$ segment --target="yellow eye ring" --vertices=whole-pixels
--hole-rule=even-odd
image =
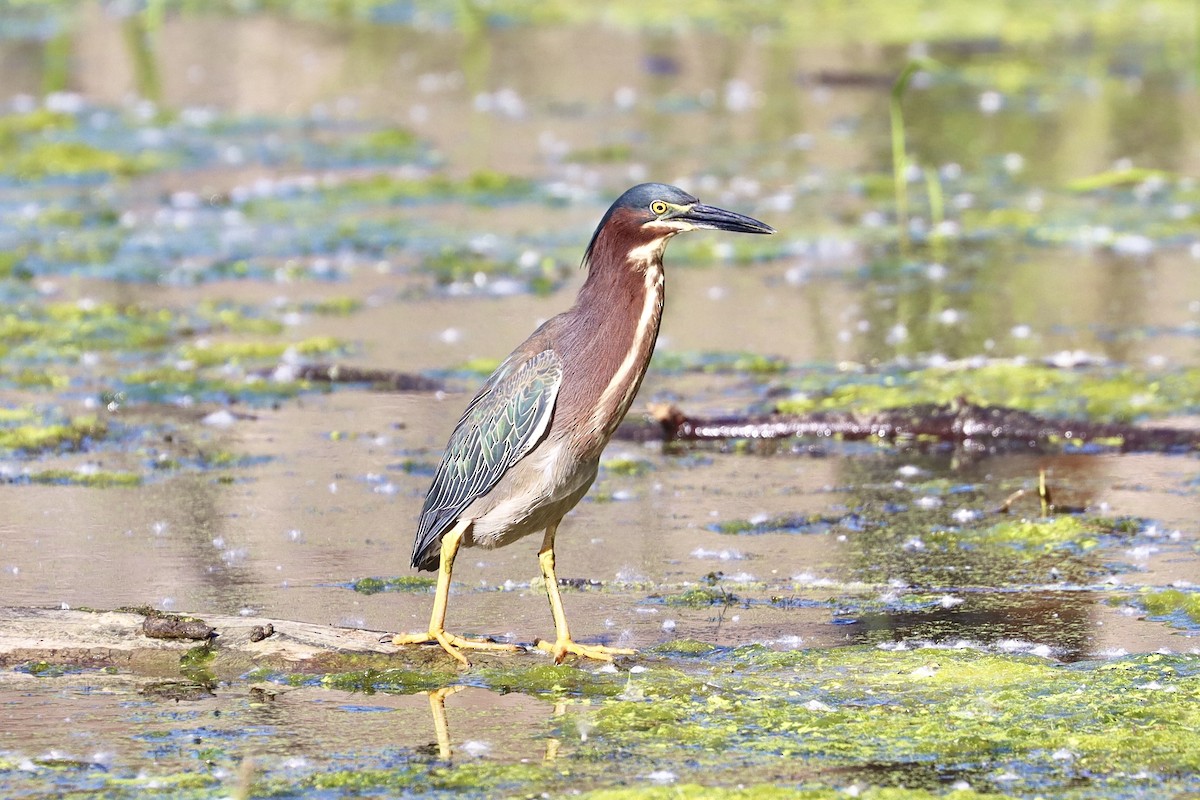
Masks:
[[[655,215],[660,216],[666,214],[669,209],[667,204],[662,201],[655,201],[651,204],[650,209]]]

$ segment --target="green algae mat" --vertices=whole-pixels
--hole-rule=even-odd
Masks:
[[[208,682],[169,706],[163,682],[135,685],[128,676],[42,673],[30,680],[63,684],[53,692],[63,708],[76,707],[82,729],[99,723],[88,696],[124,698],[131,740],[153,749],[158,767],[152,775],[127,776],[109,768],[112,752],[84,760],[50,754],[16,763],[0,761],[5,790],[14,796],[64,787],[95,796],[259,797],[461,796],[712,797],[1087,797],[1187,796],[1200,788],[1200,657],[1141,655],[1063,665],[1035,656],[1005,655],[964,648],[887,649],[856,647],[783,653],[758,646],[724,648],[682,639],[615,668],[533,665],[542,658],[532,654],[500,659],[465,674],[384,667],[312,676],[261,672],[233,681]],[[317,730],[331,742],[354,745],[351,751],[281,757]],[[515,760],[496,760],[491,749],[527,754]]]

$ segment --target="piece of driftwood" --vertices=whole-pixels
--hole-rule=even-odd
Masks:
[[[1151,451],[1192,450],[1200,448],[1200,431],[1046,418],[1011,408],[978,405],[964,401],[951,404],[923,404],[865,414],[849,412],[816,412],[804,415],[772,414],[705,418],[691,417],[673,405],[651,405],[649,422],[628,422],[617,431],[617,438],[632,441],[695,442],[737,439],[771,440],[794,437],[837,438],[853,441],[873,438],[890,441],[919,439],[993,447],[1061,445],[1068,442],[1109,444],[1123,451]]]
[[[203,667],[217,677],[236,677],[258,666],[289,672],[319,672],[388,667],[454,672],[457,666],[438,645],[395,647],[386,632],[354,629],[285,620],[235,616],[204,615],[202,624],[212,629],[214,635],[202,641],[147,636],[144,629],[146,620],[168,618],[162,615],[147,615],[136,610],[108,611],[8,607],[0,608],[0,667],[41,664],[68,667],[114,667],[145,675],[178,676],[183,656],[198,647],[207,649]],[[471,652],[471,662],[485,666],[518,657],[543,661],[541,650],[522,655],[485,651]]]

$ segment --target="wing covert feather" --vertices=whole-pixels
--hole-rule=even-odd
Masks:
[[[451,435],[423,507],[414,543],[412,565],[421,569],[436,569],[441,536],[455,524],[462,513],[474,500],[488,493],[511,467],[528,453],[543,437],[550,421],[563,375],[561,359],[551,350],[545,350],[524,361],[513,355],[496,370],[469,405]]]

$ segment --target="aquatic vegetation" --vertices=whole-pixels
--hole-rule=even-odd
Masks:
[[[689,783],[679,785],[600,789],[577,795],[584,800],[841,800],[847,795],[843,789],[800,788],[773,784],[742,784],[736,787],[710,786]],[[1010,795],[990,793],[981,794],[969,789],[957,789],[944,794],[921,789],[882,787],[871,787],[855,793],[855,797],[866,800],[1009,800]]]
[[[657,599],[667,606],[701,608],[716,605],[724,606],[737,604],[742,602],[737,596],[726,591],[718,586],[703,586],[690,588],[678,593],[658,595]]]
[[[1200,370],[1186,370],[1161,374],[1148,374],[1129,369],[1065,370],[1033,363],[999,362],[973,368],[935,368],[884,374],[855,373],[832,378],[833,385],[811,386],[815,378],[807,378],[803,395],[778,402],[780,412],[801,414],[819,410],[852,410],[863,412],[905,407],[923,403],[950,404],[964,398],[981,405],[994,405],[1044,414],[1121,421],[1195,410],[1195,398],[1200,396]]]
[[[467,249],[445,248],[440,252],[429,256],[422,262],[422,269],[429,271],[442,286],[455,282],[472,280],[475,275],[491,276],[512,271],[512,266]]]
[[[324,190],[323,197],[326,202],[339,203],[353,202],[357,203],[388,204],[426,200],[440,200],[453,199],[476,202],[532,197],[535,185],[527,179],[492,171],[485,170],[472,173],[463,180],[455,180],[439,173],[419,178],[394,177],[384,174],[341,182]],[[252,205],[247,211],[255,210]]]
[[[1166,171],[1141,168],[1128,167],[1074,179],[1068,183],[1066,188],[1073,192],[1083,193],[1118,188],[1128,188],[1150,181],[1164,181],[1171,177]]]
[[[758,534],[779,532],[796,533],[818,533],[825,532],[841,521],[837,518],[832,518],[818,514],[801,516],[785,516],[727,520],[709,524],[708,529],[721,534],[732,535]]]
[[[540,765],[524,773],[487,760],[457,761],[428,774],[418,761],[378,771],[328,772],[329,786],[367,787],[389,778],[405,786],[436,782],[479,792],[501,784],[555,791],[563,779],[583,788],[609,786],[601,772],[616,753],[628,754],[633,775],[657,769],[682,770],[707,787],[711,768],[732,757],[749,769],[785,755],[797,768],[793,782],[817,798],[845,781],[857,781],[880,798],[917,798],[965,775],[973,790],[958,790],[964,798],[996,791],[1022,796],[1031,791],[1061,793],[1082,785],[1105,791],[1151,786],[1193,787],[1200,742],[1196,740],[1200,670],[1195,656],[1145,655],[1065,666],[1041,658],[941,649],[886,651],[865,647],[779,652],[758,646],[724,649],[692,641],[664,646],[639,674],[595,672],[551,665],[526,666],[520,663],[476,669],[465,681],[497,691],[574,699],[575,712],[563,717],[555,736],[566,739],[555,768]],[[410,671],[344,673],[322,679],[322,685],[352,691],[416,691],[437,685]],[[906,789],[883,791],[891,776],[905,776]],[[640,778],[629,789],[656,791]]]
[[[74,485],[95,488],[132,487],[140,485],[143,481],[143,476],[137,473],[99,470],[89,470],[48,469],[29,473],[27,477],[30,483],[54,485]]]
[[[202,334],[231,333],[271,336],[283,333],[283,325],[278,320],[245,307],[211,301],[201,303],[191,310],[86,301],[76,302],[21,303],[13,305],[0,304],[0,352],[10,360],[38,361],[75,361],[90,352],[160,353],[173,343],[193,339]],[[254,357],[256,348],[263,350],[262,358],[276,358],[292,346],[301,354],[324,354],[341,351],[340,345],[328,339],[315,338],[290,345],[282,343],[186,344],[181,348],[187,358],[218,358],[227,354],[225,360]]]
[[[452,673],[437,669],[416,670],[399,668],[390,669],[369,669],[327,674],[317,677],[297,675],[291,677],[290,682],[298,684],[314,681],[326,688],[370,694],[376,692],[407,694],[435,689],[446,684]]]
[[[1087,513],[1058,513],[1044,518],[1035,491],[1037,478],[989,487],[951,486],[917,480],[911,484],[887,482],[896,471],[880,467],[902,463],[899,457],[887,457],[872,469],[866,461],[846,478],[854,485],[855,507],[835,524],[834,531],[843,535],[852,566],[844,578],[877,585],[897,580],[917,586],[941,586],[1018,587],[1060,582],[1089,584],[1115,571],[1124,558],[1118,550],[1146,542],[1145,532],[1153,527],[1149,521],[1133,517],[1112,517]],[[1007,512],[1000,512],[1001,500],[1023,491],[1026,495]],[[927,462],[932,469],[940,472],[942,466]]]
[[[95,225],[109,225],[119,222],[119,217],[115,210],[94,198],[87,198],[84,202],[71,205],[51,205],[40,210],[30,227],[51,229],[74,228],[83,228]]]
[[[605,458],[601,462],[601,468],[607,475],[627,477],[642,477],[655,468],[649,461],[632,457]]]
[[[0,379],[27,388],[61,389],[80,377],[80,364],[93,360],[98,352],[137,356],[142,360],[118,374],[105,377],[103,392],[112,400],[156,401],[173,397],[277,399],[313,389],[315,384],[278,375],[271,380],[256,375],[242,376],[228,372],[230,366],[268,365],[286,357],[322,357],[348,353],[348,344],[329,337],[312,337],[298,341],[240,340],[211,340],[203,336],[224,333],[273,338],[285,331],[281,321],[249,308],[225,302],[206,301],[188,310],[86,301],[0,306],[0,355],[6,356]],[[0,432],[0,442],[38,434],[33,428]],[[176,345],[172,364],[157,363]],[[63,432],[43,434],[52,439]],[[86,366],[82,373],[93,380]]]
[[[182,773],[171,775],[123,777],[117,776],[108,777],[104,783],[112,791],[128,791],[135,794],[168,792],[175,793],[209,789],[219,786],[219,781],[211,774],[196,772],[198,773]],[[185,797],[190,795],[176,795]]]
[[[279,360],[285,353],[292,352],[302,356],[323,356],[347,352],[346,344],[330,337],[314,337],[296,342],[272,342],[252,341],[206,342],[183,345],[180,349],[181,357],[199,367],[206,367],[229,364],[238,364]]]
[[[356,158],[399,160],[410,160],[422,153],[424,146],[421,140],[411,131],[400,128],[386,128],[373,131],[345,142],[339,145]]]
[[[19,407],[11,408],[0,406],[0,425],[10,425],[28,422],[35,419],[39,416],[38,410],[30,407]]]
[[[18,668],[21,671],[36,677],[57,677],[66,674],[67,670],[64,666],[46,661],[39,661],[25,664]]]
[[[216,656],[216,652],[209,642],[188,649],[180,658],[180,673],[186,680],[186,685],[180,688],[185,692],[198,690],[202,692],[208,692],[216,683],[216,678],[210,668]]]
[[[198,329],[257,335],[279,335],[286,329],[280,320],[267,315],[259,308],[231,303],[208,300],[201,303],[195,308],[197,320],[186,320],[187,331],[194,332]],[[348,313],[359,308],[354,301],[344,297],[329,300],[328,305],[316,304],[306,306],[302,309],[314,313],[332,313],[337,314]]]
[[[15,277],[23,279],[29,277],[29,273],[23,269],[22,264],[23,264],[24,254],[15,250],[0,253],[0,279],[6,279]]]
[[[1083,17],[1066,9],[1035,15],[1028,0],[1005,0],[981,14],[967,4],[940,5],[935,12],[918,15],[903,13],[885,0],[873,0],[849,10],[818,7],[798,8],[780,0],[756,6],[752,13],[728,8],[719,3],[693,4],[677,15],[630,0],[621,0],[602,10],[560,0],[532,5],[514,0],[489,4],[484,10],[443,0],[410,6],[389,0],[356,0],[352,2],[316,3],[305,0],[274,0],[249,6],[235,0],[199,4],[196,0],[170,0],[150,6],[143,14],[153,24],[169,11],[202,11],[237,14],[264,8],[301,20],[332,25],[356,23],[391,24],[470,31],[482,26],[594,25],[601,21],[635,30],[659,31],[677,28],[738,34],[761,25],[786,41],[801,43],[858,42],[864,38],[883,43],[949,39],[960,41],[1001,39],[1006,42],[1032,44],[1052,43],[1073,35],[1111,36],[1128,32],[1135,23],[1180,40],[1189,30],[1191,6],[1181,0],[1162,2],[1152,18],[1123,5],[1101,8]],[[40,0],[21,4],[28,16],[54,19],[71,5],[60,0]]]
[[[1144,592],[1138,599],[1145,608],[1148,614],[1158,617],[1167,617],[1180,616],[1191,625],[1200,625],[1200,593],[1194,591],[1188,592],[1177,589],[1162,589],[1162,590]]]
[[[174,402],[181,398],[191,398],[198,401],[219,403],[244,402],[254,405],[268,404],[309,391],[329,391],[329,384],[316,384],[311,382],[268,379],[255,376],[237,377],[226,377],[201,373],[195,370],[172,367],[159,367],[134,371],[120,376],[113,389],[104,393],[102,399],[124,403],[153,403]]]
[[[481,378],[485,378],[491,375],[501,364],[501,360],[497,358],[489,358],[485,357],[473,359],[453,368],[453,372],[460,373],[471,376],[477,376]]]
[[[362,300],[351,297],[328,297],[301,305],[299,310],[320,315],[339,316],[349,316],[361,310],[363,306]]]
[[[693,693],[687,680],[669,691],[679,676],[653,674],[639,683],[644,701],[610,701],[595,713],[596,737],[654,749],[660,755],[692,743],[744,753],[781,754],[826,766],[917,763],[933,758],[941,775],[951,775],[970,764],[986,786],[986,775],[1005,769],[1019,776],[1005,789],[1021,787],[1025,780],[1074,780],[1076,768],[1147,770],[1172,775],[1195,759],[1184,751],[1195,743],[1172,741],[1198,712],[1194,706],[1197,686],[1194,658],[1145,656],[1066,669],[1041,660],[922,649],[888,658],[871,649],[777,653],[753,648],[736,650],[717,662],[740,665],[737,679],[705,675],[710,688]],[[1151,682],[1176,687],[1172,692],[1140,687]],[[1072,754],[1068,760],[1050,757],[1060,749]],[[771,688],[785,673],[796,676]]]
[[[567,156],[567,160],[574,163],[594,164],[617,163],[629,161],[634,155],[633,147],[627,144],[611,144],[590,148],[581,148],[572,150]]]
[[[0,451],[7,450],[24,451],[28,453],[64,449],[79,449],[88,441],[104,439],[108,432],[107,424],[91,415],[72,418],[64,421],[45,424],[27,423],[11,425],[0,419]]]
[[[127,177],[155,168],[159,163],[156,156],[148,154],[130,154],[100,148],[88,143],[59,137],[76,132],[77,124],[73,115],[42,108],[23,113],[0,116],[0,155],[4,156],[0,172],[25,181],[64,176],[99,174]]]
[[[668,372],[698,372],[710,374],[735,374],[774,375],[787,372],[790,367],[789,363],[783,358],[755,353],[723,352],[711,352],[693,353],[665,350],[660,348],[653,356],[652,369]]]
[[[76,356],[86,349],[152,349],[164,346],[180,323],[177,316],[166,310],[152,310],[106,304],[47,303],[38,305],[26,304],[0,309],[0,347],[6,355],[17,358],[27,358],[46,353]]]
[[[431,590],[436,584],[436,578],[420,576],[405,575],[386,579],[372,577],[362,578],[354,582],[351,587],[356,592],[367,595],[390,591],[407,592],[425,592]]]
[[[158,166],[156,159],[146,156],[129,156],[121,153],[100,149],[84,143],[70,142],[43,142],[22,150],[16,157],[6,163],[5,171],[20,179],[33,180],[57,176],[77,176],[95,173],[104,173],[120,176],[129,176],[148,171]]]
[[[979,531],[960,532],[958,536],[977,542],[1008,544],[1032,550],[1048,550],[1067,545],[1085,551],[1097,547],[1100,530],[1079,517],[1071,516],[1060,516],[1045,520],[1008,520]]]
[[[653,649],[654,653],[668,658],[673,657],[692,658],[711,657],[723,651],[715,645],[697,640],[680,638],[657,646]]]
[[[550,256],[529,258],[530,252],[481,252],[474,241],[457,244],[444,244],[422,249],[419,268],[421,273],[431,275],[438,287],[450,287],[449,291],[456,295],[483,293],[503,295],[526,292],[538,295],[549,294],[559,287],[571,272],[571,266]]]
[[[616,696],[622,691],[622,682],[614,679],[613,675],[600,674],[567,666],[539,663],[532,666],[518,664],[511,667],[484,668],[479,670],[479,676],[487,687],[500,692],[520,692],[533,695],[549,695],[557,698],[568,697],[581,697],[594,698]]]
[[[484,761],[469,761],[451,768],[421,764],[407,764],[399,767],[362,769],[313,774],[298,782],[277,779],[257,782],[252,786],[256,796],[270,796],[308,790],[324,793],[337,792],[339,796],[358,796],[365,792],[381,791],[392,793],[401,790],[408,794],[444,793],[449,792],[493,793],[516,787],[531,787],[555,773],[554,768],[537,764],[509,764]]]
[[[18,146],[22,138],[34,134],[42,134],[48,131],[68,130],[75,127],[76,121],[73,115],[38,107],[28,112],[0,115],[0,152]]]
[[[336,790],[357,794],[369,790],[394,790],[398,787],[411,787],[426,771],[419,766],[414,765],[396,769],[382,769],[348,770],[313,775],[306,782],[312,789],[329,791]],[[269,783],[256,785],[257,791],[264,792],[267,797],[273,794]],[[285,783],[280,788],[290,790],[296,787]]]

